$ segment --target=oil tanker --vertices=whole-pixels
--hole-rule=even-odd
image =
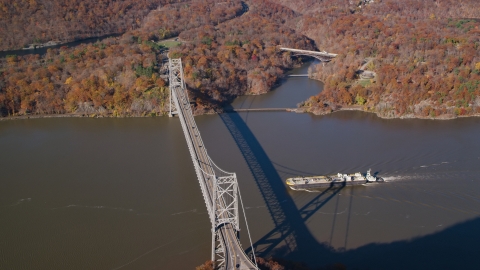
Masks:
[[[352,174],[343,174],[339,173],[335,175],[318,176],[300,177],[295,177],[286,179],[286,184],[293,190],[301,189],[314,188],[322,188],[338,186],[346,186],[361,185],[374,182],[384,182],[385,179],[371,175],[371,169],[369,169],[365,175],[359,172]]]

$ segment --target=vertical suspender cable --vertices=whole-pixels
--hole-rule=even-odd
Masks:
[[[243,213],[246,226],[249,239],[252,252],[254,260],[255,265],[258,269],[258,265],[257,265],[255,253],[249,229],[246,217],[245,209],[244,208],[243,201],[241,196],[240,189],[238,189],[238,191],[240,199],[242,210]]]

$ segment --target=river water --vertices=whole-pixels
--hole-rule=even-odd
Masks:
[[[457,269],[480,265],[477,244],[480,238],[480,118],[469,118],[445,121],[425,120],[386,120],[363,112],[341,112],[325,116],[284,112],[249,112],[195,117],[211,158],[223,169],[237,173],[252,239],[258,253],[267,257],[271,255],[308,263],[312,266],[323,266],[340,262],[353,269]],[[152,118],[102,119],[44,119],[0,121],[0,269],[193,269],[210,257],[211,239],[210,226],[204,203],[178,118]],[[331,190],[291,191],[285,187],[284,180],[290,176],[361,172],[370,168],[386,179],[385,183]],[[238,98],[232,106],[238,108],[291,107],[321,90],[321,83],[303,78],[290,78],[268,95]],[[249,246],[246,226],[242,223],[241,240],[245,249]],[[307,74],[306,65],[292,72],[296,74]]]

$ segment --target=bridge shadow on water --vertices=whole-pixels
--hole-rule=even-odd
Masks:
[[[314,268],[322,267],[336,263],[343,263],[350,269],[450,269],[469,268],[480,265],[480,256],[477,255],[476,246],[480,239],[480,218],[458,224],[438,233],[421,237],[416,239],[383,244],[369,244],[355,249],[345,250],[335,250],[328,242],[322,243],[317,241],[306,226],[306,221],[338,194],[344,187],[330,188],[320,193],[303,207],[298,208],[287,192],[282,180],[273,164],[259,142],[240,115],[236,112],[219,114],[239,148],[252,174],[272,218],[275,228],[253,244],[257,256],[266,257],[271,256],[288,260],[303,262]],[[347,246],[351,204],[354,196],[350,196],[349,211],[345,241],[345,246]],[[335,225],[335,216],[332,225],[332,236]],[[251,252],[250,247],[246,252]],[[350,194],[354,192],[352,187]],[[338,196],[336,204],[338,207]]]
[[[320,193],[311,201],[299,210],[287,192],[280,176],[266,153],[245,122],[237,112],[219,114],[239,148],[251,172],[265,202],[274,224],[275,228],[260,239],[254,245],[255,251],[260,256],[272,256],[286,258],[298,259],[305,261],[313,255],[311,251],[316,249],[315,247],[320,245],[311,234],[304,222],[336,195],[343,187],[328,189]]]

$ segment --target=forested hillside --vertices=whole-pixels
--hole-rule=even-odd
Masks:
[[[312,77],[325,83],[324,91],[304,102],[301,106],[307,111],[322,114],[344,108],[351,108],[372,111],[384,117],[451,117],[480,114],[480,11],[477,0],[398,1],[394,0],[321,1],[313,0],[251,0],[163,1],[141,0],[99,1],[55,0],[10,1],[0,0],[0,48],[20,47],[31,42],[40,43],[51,40],[67,41],[106,34],[126,32],[119,37],[107,39],[97,44],[49,50],[46,55],[10,56],[0,59],[0,112],[1,116],[54,113],[96,113],[114,115],[134,115],[161,114],[165,111],[166,83],[161,77],[165,50],[158,42],[164,39],[177,36],[183,43],[169,51],[174,56],[183,58],[185,72],[185,79],[192,98],[196,101],[196,113],[203,113],[218,110],[238,95],[264,93],[270,90],[298,59],[278,50],[278,45],[304,49],[318,49],[338,54],[337,58],[324,65],[318,65],[310,72]]]
[[[362,109],[375,112],[384,117],[440,117],[449,118],[461,115],[471,115],[480,112],[480,19],[480,11],[477,0],[420,1],[416,0],[397,1],[393,0],[373,1],[349,1],[333,0],[327,5],[317,1],[277,1],[303,13],[300,20],[292,20],[286,23],[291,27],[313,39],[319,49],[339,54],[335,60],[325,65],[317,65],[313,72],[313,77],[325,82],[325,90],[319,95],[311,98],[304,104],[309,110],[320,114],[351,105],[359,105]],[[366,69],[377,74],[374,78],[361,76],[360,66],[367,62]]]
[[[47,55],[9,56],[0,60],[0,112],[2,116],[70,113],[120,116],[162,114],[168,109],[166,83],[161,77],[165,58],[164,49],[157,41],[179,34],[184,41],[180,47],[172,49],[172,53],[183,58],[187,85],[198,105],[196,109],[197,113],[208,112],[217,109],[237,95],[248,93],[264,93],[272,87],[287,69],[293,66],[292,58],[278,51],[275,46],[281,44],[314,49],[313,42],[277,22],[281,19],[269,13],[261,2],[251,5],[254,9],[250,13],[241,1],[221,1],[209,0],[170,4],[152,12],[146,16],[139,28],[127,32],[119,37],[88,45],[84,44],[71,48],[49,49]]]
[[[289,54],[278,51],[277,45],[299,48],[314,49],[314,45],[311,40],[276,22],[275,18],[252,11],[237,19],[221,24],[216,27],[211,26],[200,29],[191,29],[180,34],[180,38],[186,41],[184,45],[173,50],[172,55],[182,57],[186,82],[189,88],[198,99],[197,103],[200,107],[209,109],[212,103],[222,105],[239,95],[252,94],[263,94],[270,90],[283,75],[285,71],[293,67],[294,63]],[[264,7],[253,4],[251,9],[269,12]]]
[[[180,2],[175,0],[74,0],[0,0],[0,50],[9,50],[21,48],[29,44],[35,43],[39,44],[51,41],[67,42],[71,41],[123,32],[140,27],[143,19],[149,12],[170,2]]]
[[[164,6],[152,16],[138,29],[126,33],[120,37],[106,39],[99,43],[86,45],[81,45],[71,48],[49,49],[46,55],[8,56],[0,60],[0,114],[4,116],[11,115],[76,113],[91,114],[130,115],[161,114],[166,110],[165,105],[168,95],[164,80],[160,78],[162,63],[164,57],[161,53],[162,46],[150,40],[163,33],[160,28],[153,35],[150,25],[154,23],[166,25],[169,16],[175,16],[177,23],[185,29],[198,26],[197,21],[211,23],[211,12],[198,13],[198,16],[191,16],[191,7],[204,8],[215,5],[214,1],[198,1],[187,6],[176,4]],[[215,23],[230,19],[242,9],[237,0],[210,10],[216,11]],[[171,28],[170,32],[175,32],[177,28]]]

